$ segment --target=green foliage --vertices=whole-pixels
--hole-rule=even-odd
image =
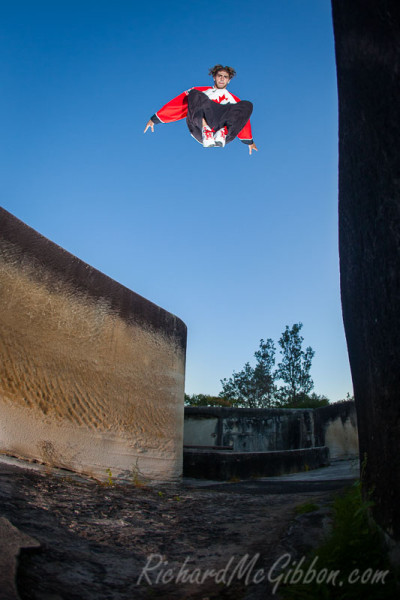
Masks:
[[[197,394],[189,395],[185,394],[185,400],[184,402],[185,406],[206,406],[211,407],[216,406],[229,407],[233,406],[232,402],[225,398],[220,396],[212,396],[204,394]]]
[[[305,514],[311,512],[313,512],[319,509],[319,507],[317,504],[310,502],[306,502],[302,504],[295,507],[295,513],[298,515]]]
[[[354,395],[350,395],[350,393],[347,393],[346,396],[346,398],[339,400],[333,403],[342,403],[352,401],[354,402]]]
[[[329,405],[329,399],[323,395],[317,395],[315,392],[309,395],[305,394],[299,394],[292,403],[289,401],[284,404],[285,408],[317,408]]]
[[[274,400],[275,392],[273,368],[275,363],[275,347],[273,341],[268,338],[266,342],[261,338],[259,348],[255,353],[256,365],[253,369],[248,361],[239,373],[234,372],[231,378],[221,380],[222,390],[220,396],[229,400],[234,406],[252,408],[264,408],[273,406],[275,402]]]
[[[110,468],[107,468],[106,471],[108,477],[107,482],[107,483],[109,486],[113,486],[114,484],[113,478],[112,477],[112,473]]]
[[[361,600],[369,598],[388,600],[398,597],[397,580],[398,576],[391,566],[384,548],[382,536],[371,520],[369,512],[372,503],[362,499],[361,485],[358,481],[350,490],[335,499],[333,507],[333,524],[332,531],[325,543],[311,553],[310,558],[301,566],[305,575],[312,564],[316,574],[309,583],[299,582],[295,583],[288,577],[284,586],[279,589],[281,600],[301,599],[306,600],[332,600],[336,599]],[[325,569],[327,574],[339,572],[336,578],[329,580],[329,576],[317,583],[317,574],[323,574]],[[286,580],[284,574],[282,581]]]
[[[304,339],[300,334],[302,323],[297,323],[286,327],[279,340],[281,360],[274,370],[276,349],[272,339],[260,340],[259,349],[253,354],[257,362],[253,368],[248,361],[240,372],[233,372],[232,376],[221,380],[222,390],[218,397],[203,394],[185,395],[185,405],[190,406],[264,408],[271,408],[275,407],[304,409],[325,406],[329,404],[329,399],[322,395],[311,393],[314,385],[310,372],[313,358],[316,352],[309,346],[304,350],[302,346]],[[348,393],[346,401],[354,399]],[[283,383],[280,387],[277,382]]]
[[[315,354],[311,347],[307,347],[305,351],[302,349],[303,339],[299,334],[303,323],[298,323],[291,327],[287,326],[279,340],[281,360],[274,371],[276,349],[272,339],[260,340],[259,349],[255,352],[256,364],[254,368],[247,362],[242,370],[234,373],[230,378],[221,380],[222,388],[220,396],[228,400],[232,406],[252,408],[284,407],[297,408],[313,408],[326,405],[330,402],[324,397],[309,394],[314,385],[310,373],[312,361]],[[277,387],[275,381],[283,381],[283,386]]]
[[[275,374],[276,378],[282,380],[285,385],[280,388],[279,392],[280,404],[285,405],[295,402],[300,397],[308,394],[314,386],[310,373],[312,361],[315,353],[311,347],[307,347],[305,351],[301,348],[304,339],[300,334],[303,324],[299,323],[292,326],[293,327],[286,326],[285,330],[279,340],[279,344],[281,348],[280,352],[282,359],[278,366]]]

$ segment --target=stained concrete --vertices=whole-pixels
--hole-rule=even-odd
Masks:
[[[258,409],[215,407],[185,407],[184,442],[185,447],[225,447],[237,452],[261,452],[295,450],[325,446],[329,448],[330,458],[356,458],[358,454],[358,440],[357,419],[354,401],[345,401],[314,409],[284,409],[280,408]]]
[[[0,452],[72,470],[105,480],[109,469],[114,478],[132,478],[139,472],[152,479],[174,479],[182,473],[182,452],[186,327],[180,319],[109,278],[48,240],[6,211],[0,209],[0,393]]]
[[[327,447],[315,447],[295,450],[264,452],[235,452],[228,450],[213,450],[184,448],[184,460],[183,473],[185,477],[195,477],[205,479],[225,480],[257,478],[267,476],[280,475],[312,469],[329,465],[329,451]]]
[[[314,410],[314,416],[316,433],[316,437],[329,447],[331,459],[355,458],[359,456],[359,444],[356,409],[354,401],[350,400],[327,405]]]
[[[313,409],[260,409],[213,407],[185,407],[184,445],[212,446],[210,445],[230,447],[235,452],[262,452],[284,450],[294,450],[316,446],[314,422]]]
[[[250,480],[240,480],[233,483],[224,481],[189,478],[185,478],[185,484],[190,487],[198,487],[218,490],[234,493],[252,493],[257,495],[274,494],[307,493],[339,489],[359,479],[360,473],[360,467],[358,459],[350,460],[335,459],[328,466],[300,472],[283,474],[279,476],[260,477]]]

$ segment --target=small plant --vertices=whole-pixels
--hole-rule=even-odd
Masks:
[[[141,488],[146,486],[147,481],[148,481],[144,474],[140,471],[139,465],[138,463],[139,459],[137,457],[135,465],[132,468],[132,481],[135,487]]]
[[[107,467],[106,472],[108,476],[107,484],[110,486],[113,486],[114,484],[113,478],[112,477],[112,473],[110,468],[108,468]]]
[[[319,506],[314,503],[310,502],[306,502],[304,503],[299,505],[294,509],[296,514],[298,515],[305,514],[311,512],[313,512],[319,509]]]
[[[163,497],[164,495],[165,494],[161,491],[156,492],[158,493],[158,496]]]

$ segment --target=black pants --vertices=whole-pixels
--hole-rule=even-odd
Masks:
[[[193,89],[189,92],[188,99],[188,113],[186,121],[190,132],[197,141],[202,142],[202,119],[204,118],[209,126],[216,132],[226,125],[228,131],[226,143],[231,142],[243,128],[249,119],[253,109],[252,103],[248,101],[241,101],[235,104],[219,104],[211,100],[203,92]]]

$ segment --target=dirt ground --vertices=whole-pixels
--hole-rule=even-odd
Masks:
[[[18,528],[41,543],[39,550],[21,550],[17,575],[17,586],[22,600],[124,600],[163,598],[170,600],[200,599],[252,600],[276,598],[273,590],[284,560],[298,560],[311,546],[319,541],[329,527],[330,504],[336,491],[308,491],[284,493],[250,493],[231,486],[229,490],[220,485],[210,489],[189,486],[184,483],[137,486],[133,485],[105,485],[64,472],[27,470],[0,463],[0,514]],[[321,509],[297,517],[294,508],[306,502],[316,503]]]

